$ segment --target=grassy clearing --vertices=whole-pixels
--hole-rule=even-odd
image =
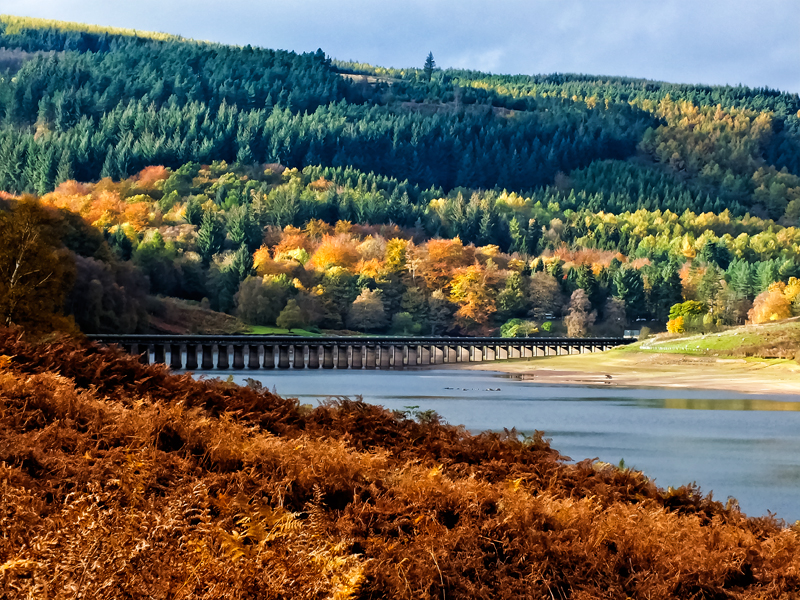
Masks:
[[[674,337],[656,337],[634,345],[631,349],[646,352],[679,353],[683,354],[728,357],[745,358],[753,357],[764,359],[794,359],[800,350],[800,322],[793,320],[782,321],[782,322],[759,325],[749,325],[735,328],[720,332]]]
[[[250,330],[248,333],[255,335],[294,335],[308,337],[317,337],[324,334],[309,331],[304,329],[291,329],[267,326],[250,326]]]

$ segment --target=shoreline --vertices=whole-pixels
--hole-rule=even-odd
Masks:
[[[456,369],[497,372],[510,375],[518,375],[521,380],[548,385],[667,389],[683,390],[696,389],[735,392],[748,395],[775,395],[786,396],[787,401],[800,401],[800,364],[786,360],[755,360],[696,357],[676,354],[619,350],[611,350],[601,353],[510,360],[452,366]]]

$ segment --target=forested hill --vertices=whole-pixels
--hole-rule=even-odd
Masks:
[[[736,202],[747,207],[766,202],[753,194],[762,184],[793,187],[768,167],[785,168],[796,175],[800,169],[800,100],[797,95],[749,88],[682,86],[623,79],[597,79],[583,76],[505,77],[462,71],[435,71],[428,82],[423,71],[366,70],[381,75],[368,84],[363,77],[342,77],[340,71],[366,71],[356,65],[333,65],[323,52],[304,54],[197,42],[174,37],[3,17],[0,36],[6,70],[0,89],[0,189],[45,193],[66,179],[124,178],[153,163],[175,168],[190,161],[273,162],[300,168],[308,165],[349,166],[411,182],[423,188],[440,187],[446,192],[457,187],[526,191],[553,182],[556,174],[587,166],[596,159],[624,159],[639,151],[698,180],[695,186],[731,205]],[[787,204],[785,197],[768,199],[772,218]],[[759,168],[768,170],[758,181],[752,179]]]
[[[146,330],[147,291],[207,305],[257,325],[273,325],[285,309],[303,324],[379,331],[411,322],[431,332],[489,332],[528,316],[527,333],[577,311],[583,320],[571,330],[585,333],[597,322],[612,331],[633,320],[684,316],[707,327],[742,322],[762,294],[777,294],[758,319],[770,319],[800,311],[800,96],[775,90],[674,84],[615,77],[574,75],[508,76],[433,68],[398,70],[334,61],[321,50],[308,54],[194,41],[175,36],[5,16],[0,20],[0,197],[11,201],[0,209],[0,264],[30,221],[59,232],[42,253],[73,257],[48,305],[70,313],[84,331]],[[376,309],[379,318],[367,323],[349,313],[357,297]],[[62,211],[58,217],[15,201],[27,193]],[[67,213],[79,213],[94,229],[92,234]],[[12,309],[0,302],[0,317],[12,323]],[[13,297],[0,276],[0,300]]]

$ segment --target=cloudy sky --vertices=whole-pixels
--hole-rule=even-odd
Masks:
[[[741,84],[800,92],[800,0],[492,0],[280,0],[135,0],[2,0],[3,13],[169,32],[200,39],[303,51],[321,49],[335,58],[396,67],[421,66],[430,49],[441,67],[464,67],[499,73],[541,73],[564,72],[630,76],[684,83]]]

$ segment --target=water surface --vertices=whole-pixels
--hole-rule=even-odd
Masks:
[[[450,369],[446,370],[378,371],[249,371],[236,373],[233,380],[243,384],[246,378],[254,379],[283,396],[314,404],[330,396],[362,396],[365,401],[398,411],[414,405],[420,410],[434,410],[450,423],[464,425],[472,432],[516,427],[519,432],[544,431],[555,449],[573,459],[595,458],[615,464],[624,459],[626,465],[640,469],[662,487],[696,482],[704,493],[712,491],[718,501],[734,496],[748,515],[763,515],[770,511],[790,522],[800,519],[800,396],[753,395],[697,390],[630,389],[586,386],[551,386],[513,379],[504,374]],[[219,371],[197,375],[220,376]]]

